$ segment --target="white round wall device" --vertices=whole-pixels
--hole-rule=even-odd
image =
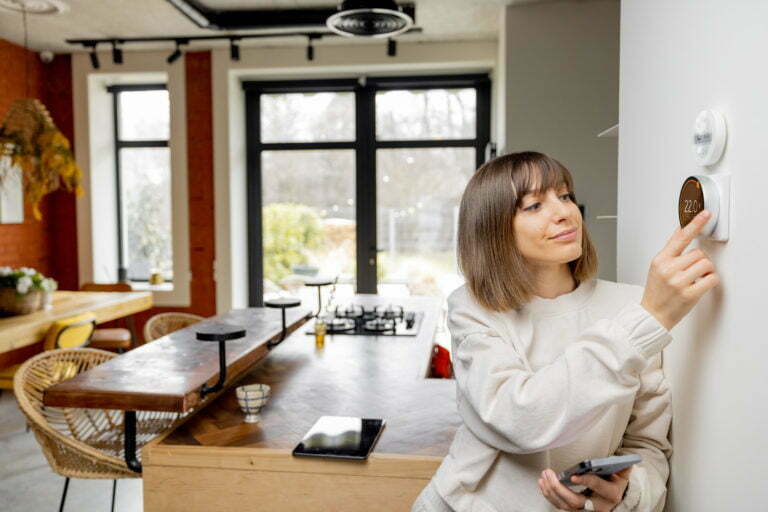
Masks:
[[[694,124],[694,128],[693,145],[697,161],[700,165],[707,166],[715,164],[721,157],[725,146],[727,135],[727,131],[724,117],[719,112],[711,110],[703,110],[697,117]]]

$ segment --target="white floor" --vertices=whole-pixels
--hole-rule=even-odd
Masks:
[[[51,470],[33,434],[25,431],[25,420],[17,405],[12,392],[3,390],[0,400],[0,512],[57,512],[65,479]],[[64,512],[109,512],[111,498],[112,480],[93,480],[71,479],[69,486]],[[115,512],[142,512],[142,479],[123,479],[118,481],[115,508]]]

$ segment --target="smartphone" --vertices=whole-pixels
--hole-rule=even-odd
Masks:
[[[581,475],[590,473],[595,474],[607,480],[609,476],[628,467],[641,462],[643,458],[637,454],[630,454],[619,456],[613,456],[605,458],[592,459],[583,461],[558,474],[558,479],[563,485],[570,486],[580,485],[572,482],[571,477],[575,475]]]

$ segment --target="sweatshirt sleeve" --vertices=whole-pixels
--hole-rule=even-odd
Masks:
[[[669,459],[673,452],[668,436],[672,418],[672,411],[670,389],[663,373],[660,354],[655,356],[647,371],[643,374],[641,388],[634,403],[633,410],[620,447],[615,455],[624,455],[632,453],[641,455],[643,461],[635,466],[630,474],[630,480],[624,500],[614,510],[618,512],[643,512],[647,511],[660,512],[664,509],[666,497],[669,472]]]
[[[448,325],[453,337],[454,371],[459,393],[459,411],[469,429],[485,443],[511,453],[533,453],[570,444],[597,422],[611,405],[633,400],[641,383],[641,375],[653,356],[661,351],[671,340],[669,333],[655,318],[636,302],[627,303],[613,319],[601,319],[587,329],[553,362],[533,372],[527,369],[511,342],[490,326],[487,313],[465,297],[452,296],[449,300]]]

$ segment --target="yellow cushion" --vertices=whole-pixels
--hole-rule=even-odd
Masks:
[[[88,312],[59,320],[54,322],[49,329],[45,339],[44,350],[50,350],[58,348],[73,348],[82,346],[88,343],[94,328],[95,314]]]
[[[16,372],[21,365],[19,364],[15,364],[4,368],[0,368],[0,389],[13,389],[13,380]]]

